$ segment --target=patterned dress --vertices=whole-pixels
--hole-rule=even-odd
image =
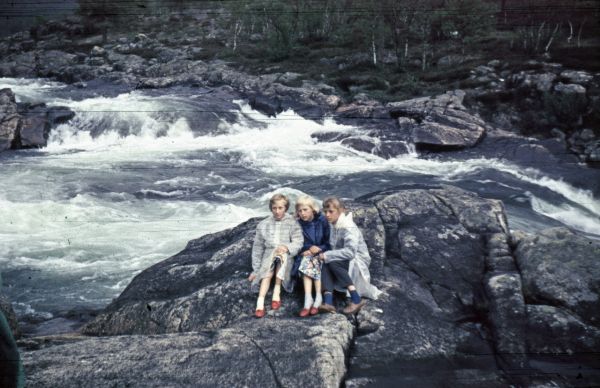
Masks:
[[[311,221],[298,221],[302,229],[304,240],[303,246],[300,250],[301,253],[307,250],[312,246],[317,246],[324,252],[330,249],[329,239],[330,237],[330,226],[325,217],[322,213],[317,213]],[[295,262],[292,271],[292,278],[299,277],[300,273],[310,277],[315,280],[320,280],[321,270],[321,263],[317,257],[299,255],[295,258]]]

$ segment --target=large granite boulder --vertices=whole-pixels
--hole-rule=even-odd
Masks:
[[[415,121],[408,129],[413,143],[423,149],[455,149],[475,146],[485,134],[485,124],[482,119],[467,111],[463,104],[465,92],[461,90],[454,90],[438,96],[417,98],[405,101],[388,103],[386,106],[393,117],[398,118],[409,118]]]
[[[27,351],[24,356],[30,381],[38,385],[61,385],[71,373],[76,383],[86,378],[119,385],[134,380],[154,385],[139,372],[148,369],[159,386],[169,378],[181,384],[213,384],[223,362],[233,365],[223,378],[233,385],[249,381],[254,384],[338,386],[378,386],[384,385],[411,386],[418,382],[430,385],[492,386],[549,384],[568,385],[582,378],[568,372],[575,362],[585,370],[584,384],[598,384],[600,377],[578,353],[598,346],[598,331],[587,294],[594,293],[597,249],[584,238],[565,233],[567,250],[552,246],[553,237],[515,240],[510,234],[502,203],[450,186],[410,186],[369,195],[347,203],[366,240],[372,258],[371,271],[373,282],[384,292],[377,301],[369,301],[366,307],[349,321],[339,315],[322,315],[307,319],[297,318],[301,295],[283,294],[283,307],[261,320],[251,318],[255,300],[248,283],[251,245],[258,219],[252,219],[236,227],[191,241],[182,252],[139,273],[117,299],[82,329],[83,334],[119,337],[86,339],[74,344]],[[543,267],[520,265],[524,257],[538,257],[564,258],[565,251],[590,268],[580,288],[569,289],[571,294],[584,296],[569,300],[561,282],[545,288],[553,296],[549,297],[530,284],[546,276]],[[213,362],[178,351],[181,341],[190,344],[194,354],[216,354]],[[90,363],[78,372],[65,372],[73,360],[83,358]],[[314,363],[329,365],[326,373],[317,368],[318,379],[303,372]],[[548,364],[566,369],[562,376],[543,374]],[[249,359],[256,365],[270,366],[259,376],[254,376]],[[554,351],[575,351],[573,359],[556,358]],[[161,357],[141,356],[154,347],[161,349]],[[562,264],[576,273],[582,272],[576,264]],[[343,295],[336,296],[338,308],[346,302]],[[564,301],[551,305],[544,302],[553,299]],[[538,356],[546,357],[545,363],[536,362]],[[172,350],[165,349],[172,342]]]
[[[0,90],[0,151],[11,149],[32,148],[42,147],[46,146],[50,131],[52,127],[66,122],[76,115],[67,107],[47,107],[45,103],[16,103],[15,95],[10,88]]]
[[[339,315],[330,315],[317,320],[303,320],[292,318],[253,320],[245,319],[225,329],[215,331],[154,335],[140,335],[88,338],[58,338],[55,345],[44,344],[43,340],[30,341],[30,350],[23,352],[23,360],[27,375],[28,384],[38,387],[79,387],[88,385],[91,380],[96,387],[133,386],[153,387],[180,386],[213,387],[218,386],[312,386],[339,387],[346,372],[345,355],[351,344],[354,328],[346,319]]]
[[[518,265],[521,271],[524,295],[528,303],[528,343],[532,352],[544,352],[550,349],[554,351],[567,353],[586,352],[600,348],[600,246],[598,242],[577,235],[564,228],[552,228],[535,235],[528,236],[519,241],[515,253]]]
[[[371,269],[374,281],[385,293],[380,300],[372,302],[356,319],[358,334],[350,359],[350,383],[355,383],[368,374],[374,383],[384,382],[391,374],[378,369],[380,365],[396,366],[405,362],[443,358],[457,360],[469,367],[485,365],[476,381],[504,381],[495,361],[493,334],[487,334],[481,318],[486,314],[482,307],[487,301],[483,287],[487,249],[485,235],[492,233],[504,235],[508,232],[501,202],[482,199],[470,193],[449,186],[445,187],[400,190],[368,197],[349,203],[357,223],[365,235],[372,258]],[[202,237],[189,243],[185,250],[139,274],[113,303],[93,321],[83,327],[83,333],[96,335],[151,334],[223,329],[248,324],[247,318],[252,312],[255,296],[250,293],[246,278],[249,272],[249,254],[257,219],[253,219],[233,229]],[[283,320],[294,327],[304,321],[293,318],[300,308],[297,295],[284,295],[282,310],[268,312],[267,319]],[[499,329],[493,332],[522,344],[523,338],[512,339],[511,328],[498,325]],[[321,317],[317,317],[314,324],[320,324]]]

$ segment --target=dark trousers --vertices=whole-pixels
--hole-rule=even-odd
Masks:
[[[324,263],[322,267],[321,274],[322,287],[324,292],[332,292],[336,287],[341,288],[346,288],[353,284],[348,272],[349,266],[349,261],[336,261],[328,263]]]

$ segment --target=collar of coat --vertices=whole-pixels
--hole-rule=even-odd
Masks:
[[[341,229],[350,227],[354,223],[353,221],[353,217],[352,212],[348,212],[346,215],[346,213],[342,213],[335,224],[333,225],[335,229]]]

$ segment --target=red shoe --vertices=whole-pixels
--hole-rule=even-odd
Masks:
[[[309,310],[305,308],[304,308],[300,311],[299,316],[302,317],[307,317],[309,314]]]
[[[274,310],[278,310],[281,306],[281,301],[272,301],[271,304],[271,308]]]
[[[263,309],[258,309],[255,311],[255,315],[257,318],[261,318],[265,316],[265,310]]]
[[[309,315],[314,315],[318,314],[318,308],[314,307],[311,307],[309,313],[311,314]]]

